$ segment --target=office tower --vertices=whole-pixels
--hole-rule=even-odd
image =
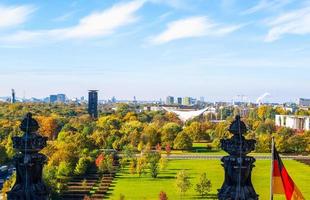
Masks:
[[[89,115],[93,118],[97,118],[98,116],[98,109],[97,111],[98,103],[98,90],[89,90],[88,97],[88,111]]]
[[[57,102],[61,103],[65,103],[66,99],[66,95],[64,94],[57,94]]]
[[[178,105],[182,105],[182,98],[180,97],[177,98],[177,103]]]
[[[50,95],[49,100],[50,103],[55,103],[57,100],[57,95]]]
[[[171,105],[174,104],[174,97],[173,96],[170,96],[166,97],[166,103],[167,105]]]
[[[12,96],[11,103],[15,103],[16,101],[15,95],[15,91],[16,90],[12,89]]]
[[[184,97],[182,103],[183,105],[187,105],[187,106],[191,105],[191,99],[193,98],[189,97]]]

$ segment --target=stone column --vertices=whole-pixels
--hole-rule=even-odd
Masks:
[[[13,137],[13,146],[18,152],[13,159],[15,164],[16,170],[16,180],[15,184],[11,190],[7,193],[8,197],[8,200],[48,200],[48,190],[42,179],[42,174],[43,166],[47,160],[46,156],[38,152],[46,146],[47,137],[43,137],[38,134],[37,131],[39,128],[37,121],[33,119],[31,113],[28,113],[21,123],[20,128],[24,133],[22,137]]]
[[[219,191],[218,196],[219,200],[258,200],[258,196],[255,191],[251,181],[251,173],[254,166],[255,158],[246,155],[250,152],[254,150],[256,141],[254,140],[246,140],[243,135],[247,130],[246,125],[240,120],[240,116],[236,116],[235,120],[232,123],[229,128],[229,131],[234,135],[229,139],[221,139],[221,148],[229,154],[229,156],[225,156],[221,159],[225,172],[225,177],[224,182],[221,189],[217,190]]]

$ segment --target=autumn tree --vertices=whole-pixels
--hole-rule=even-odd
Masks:
[[[35,119],[37,119],[40,127],[39,131],[42,135],[46,136],[51,140],[56,139],[58,133],[60,129],[60,127],[58,125],[57,121],[55,117],[47,116],[49,117],[43,116],[39,116]]]

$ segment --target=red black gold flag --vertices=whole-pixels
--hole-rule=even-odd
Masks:
[[[289,175],[285,167],[284,166],[282,161],[275,147],[272,148],[274,148],[273,163],[273,168],[272,179],[273,177],[272,184],[272,188],[273,194],[285,194],[287,200],[305,200],[300,191]]]

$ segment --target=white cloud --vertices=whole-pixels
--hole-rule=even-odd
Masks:
[[[310,6],[304,8],[295,10],[281,15],[272,20],[269,20],[267,23],[268,26],[270,26],[270,29],[265,39],[266,42],[271,42],[280,39],[283,35],[288,34],[292,34],[301,35],[310,34]]]
[[[20,24],[24,23],[28,18],[31,13],[34,12],[35,8],[31,6],[8,6],[10,7],[0,5],[0,28],[4,28],[13,27]]]
[[[58,39],[58,40],[65,39],[84,39],[96,37],[100,37],[108,35],[113,33],[119,28],[134,22],[138,19],[135,15],[136,11],[140,9],[143,5],[145,1],[143,0],[138,0],[136,1],[132,1],[128,3],[117,4],[110,8],[99,12],[95,12],[81,19],[77,25],[70,27],[59,29],[38,30],[30,31],[21,31],[9,36],[3,38],[4,41],[13,42],[26,42],[35,40]]]
[[[210,36],[222,36],[230,33],[234,31],[235,31],[241,27],[240,25],[236,26],[224,26],[217,24],[213,22],[208,18],[204,16],[198,16],[194,17],[191,17],[184,19],[179,20],[169,23],[166,30],[160,34],[152,38],[151,41],[154,44],[159,44],[166,43],[171,41],[185,38],[189,38],[205,36],[209,35]]]
[[[240,13],[244,15],[251,14],[261,11],[268,10],[273,10],[281,8],[289,4],[295,0],[260,0],[256,5]]]

